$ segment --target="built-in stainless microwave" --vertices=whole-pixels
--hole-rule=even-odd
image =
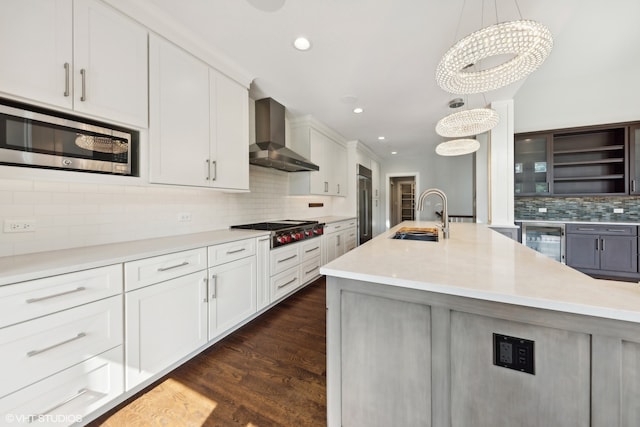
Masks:
[[[132,159],[134,155],[132,148],[134,132],[101,124],[93,123],[80,119],[47,114],[43,112],[15,106],[0,104],[0,163],[9,165],[61,169],[124,175],[131,175],[134,170]]]

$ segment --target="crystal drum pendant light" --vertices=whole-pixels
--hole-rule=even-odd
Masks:
[[[475,108],[477,109],[465,110],[453,113],[439,120],[436,126],[436,131],[440,136],[447,137],[465,137],[480,134],[488,131],[495,127],[499,121],[499,115],[495,110],[488,108]]]
[[[437,146],[435,150],[438,155],[445,156],[456,156],[468,154],[472,153],[478,150],[480,146],[479,142],[474,139],[455,139],[457,140],[452,140],[441,143]]]
[[[519,19],[515,21],[498,23],[475,32],[465,37],[453,45],[445,54],[436,69],[436,80],[440,87],[451,93],[458,94],[472,94],[485,92],[501,88],[525,77],[540,66],[549,54],[553,46],[553,38],[548,28],[536,21]],[[509,56],[506,61],[496,66],[480,70],[481,61],[497,56]]]

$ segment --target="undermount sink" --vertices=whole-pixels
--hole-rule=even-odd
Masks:
[[[433,241],[437,242],[439,240],[438,235],[438,228],[427,228],[407,227],[403,227],[396,231],[396,233],[391,237],[392,239],[409,240],[429,241]]]

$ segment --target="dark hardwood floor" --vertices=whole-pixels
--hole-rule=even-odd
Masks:
[[[278,426],[326,426],[326,408],[325,279],[321,278],[214,345],[113,410],[91,423],[90,426],[237,426],[255,427]]]

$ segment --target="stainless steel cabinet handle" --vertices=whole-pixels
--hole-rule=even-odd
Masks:
[[[334,229],[336,229],[336,230],[342,227],[339,225],[337,226],[335,226]]]
[[[231,251],[228,251],[225,253],[229,254],[233,254],[242,252],[246,250],[246,248],[243,248],[239,249]]]
[[[599,249],[599,238],[596,238],[595,240],[596,244],[595,248],[597,252]]]
[[[320,249],[319,247],[314,247],[314,248],[307,250],[305,250],[305,253],[309,253]]]
[[[188,261],[185,261],[180,264],[171,266],[169,267],[158,268],[157,271],[159,272],[163,272],[181,267],[186,266],[190,264]]]
[[[315,266],[310,270],[305,272],[305,275],[307,275],[314,271],[315,270],[320,266],[317,265]]]
[[[66,399],[60,403],[54,406],[39,414],[35,415],[29,415],[29,423],[33,422],[39,419],[39,418],[48,414],[63,406],[80,397],[87,393],[89,390],[85,388],[82,388],[74,395]]]
[[[632,192],[635,192],[636,190],[636,181],[635,179],[631,181]]]
[[[213,177],[210,179],[213,181],[215,181],[217,178],[217,161],[212,161],[211,163],[213,167],[213,172],[214,170]]]
[[[217,297],[217,277],[216,275],[212,275],[211,278],[212,283],[213,281],[212,289],[213,287],[213,291],[211,295],[211,298],[214,299]]]
[[[623,233],[626,232],[626,229],[607,229],[607,233],[608,232]]]
[[[283,284],[278,286],[277,288],[280,289],[287,286],[296,281],[297,281],[297,277],[294,277],[294,278]]]
[[[335,236],[337,237],[337,241],[336,246],[340,246],[341,242],[340,235]]]
[[[42,349],[37,350],[33,350],[26,353],[27,357],[31,357],[48,351],[66,344],[75,341],[84,337],[88,335],[87,334],[83,332],[79,332],[76,336],[58,343]]]
[[[578,230],[581,231],[595,231],[595,229],[593,228],[585,228],[579,227]]]
[[[65,87],[64,96],[66,97],[70,96],[70,65],[68,62],[64,63],[65,75]]]
[[[209,166],[210,161],[211,160],[207,159],[205,161],[205,178],[206,180],[210,180],[210,164]]]
[[[328,182],[325,181],[324,184],[324,192],[328,192]]]
[[[604,251],[605,249],[605,239],[603,239],[605,238],[601,239],[601,249],[599,250]]]
[[[340,184],[337,184],[337,194],[340,194]]]
[[[86,97],[86,69],[82,69],[80,70],[81,78],[81,94],[80,101],[84,102],[87,98]]]
[[[78,287],[78,288],[71,290],[54,294],[42,297],[26,299],[28,300],[24,301],[28,304],[37,302],[70,294],[86,290],[86,288],[82,286]]]
[[[293,259],[297,257],[297,255],[292,255],[292,256],[276,261],[279,263],[285,262],[289,260]]]

